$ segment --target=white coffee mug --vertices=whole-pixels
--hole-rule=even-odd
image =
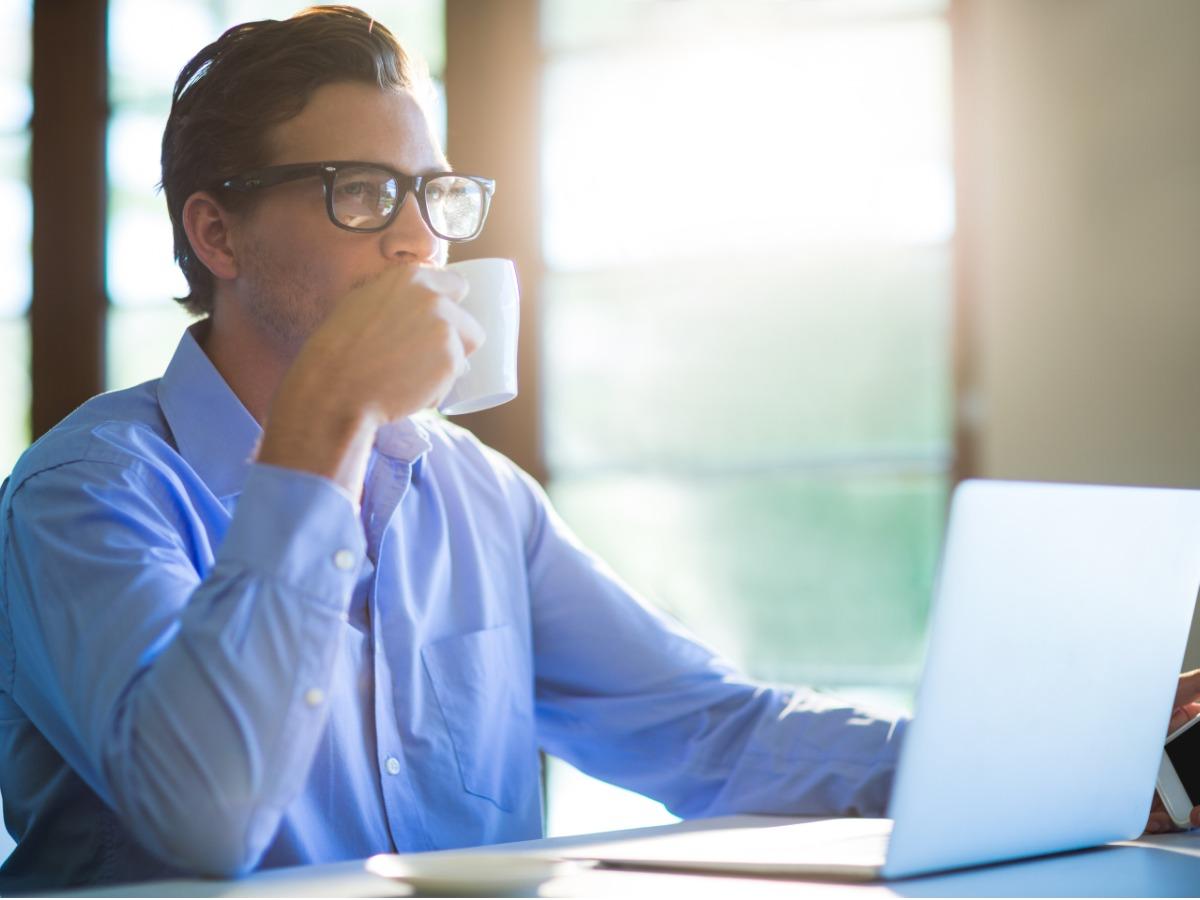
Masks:
[[[519,295],[514,262],[508,259],[484,258],[453,263],[447,267],[462,275],[469,283],[469,290],[461,306],[481,324],[486,337],[485,343],[467,359],[468,368],[455,382],[437,408],[446,415],[456,415],[476,412],[503,404],[517,396],[517,358],[519,315]]]

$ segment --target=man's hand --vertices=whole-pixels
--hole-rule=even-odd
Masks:
[[[357,497],[375,431],[382,425],[435,405],[449,391],[468,358],[485,339],[479,323],[458,305],[468,290],[464,278],[451,271],[428,267],[396,265],[346,294],[304,345],[284,379],[272,403],[258,459],[262,462],[313,472],[333,479]]]
[[[1200,713],[1200,669],[1181,674],[1175,700],[1175,706],[1168,729],[1168,734],[1172,733]],[[1156,790],[1153,799],[1145,833],[1151,834],[1177,830],[1176,826],[1166,811]],[[1200,806],[1192,810],[1190,818],[1193,827],[1200,826]]]

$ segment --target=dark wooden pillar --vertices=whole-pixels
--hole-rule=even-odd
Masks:
[[[980,52],[976,0],[951,0],[948,13],[951,33],[954,161],[956,220],[953,248],[952,363],[954,402],[952,485],[979,474],[978,448],[983,415],[978,374],[977,317],[975,313],[976,299],[973,295],[977,215],[975,201],[978,188],[974,122],[979,120],[970,115],[978,100],[977,56]]]
[[[522,301],[518,398],[500,408],[454,419],[475,432],[485,442],[504,453],[543,483],[546,475],[542,451],[539,371],[540,297],[544,266],[541,254],[540,158],[539,101],[541,70],[538,0],[446,0],[447,61],[445,75],[448,121],[447,155],[455,168],[496,178],[497,190],[487,226],[479,239],[452,251],[452,259],[504,257],[516,260]]]
[[[33,99],[31,184],[33,201],[33,292],[30,312],[32,387],[32,429],[35,439],[89,397],[103,390],[106,305],[104,243],[105,211],[105,140],[108,115],[106,43],[107,37],[107,0],[37,0],[34,8],[32,73]]]

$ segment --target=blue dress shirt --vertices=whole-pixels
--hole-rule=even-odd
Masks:
[[[229,876],[267,867],[535,838],[542,834],[539,747],[603,779],[656,798],[684,818],[742,812],[879,814],[885,805],[903,725],[810,693],[750,682],[678,625],[643,602],[573,536],[534,481],[466,431],[429,416],[389,425],[377,435],[360,504],[322,477],[251,462],[261,431],[188,332],[162,379],[92,399],[32,446],[18,462],[0,497],[0,781],[6,825],[18,844],[0,875],[8,891],[195,874]]]

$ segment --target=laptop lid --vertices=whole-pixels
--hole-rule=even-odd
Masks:
[[[895,823],[882,874],[896,877],[1085,847],[1138,835],[1144,827],[1200,580],[1200,491],[986,481],[960,484],[954,497],[930,623],[928,651],[913,720],[906,735],[889,811]]]

